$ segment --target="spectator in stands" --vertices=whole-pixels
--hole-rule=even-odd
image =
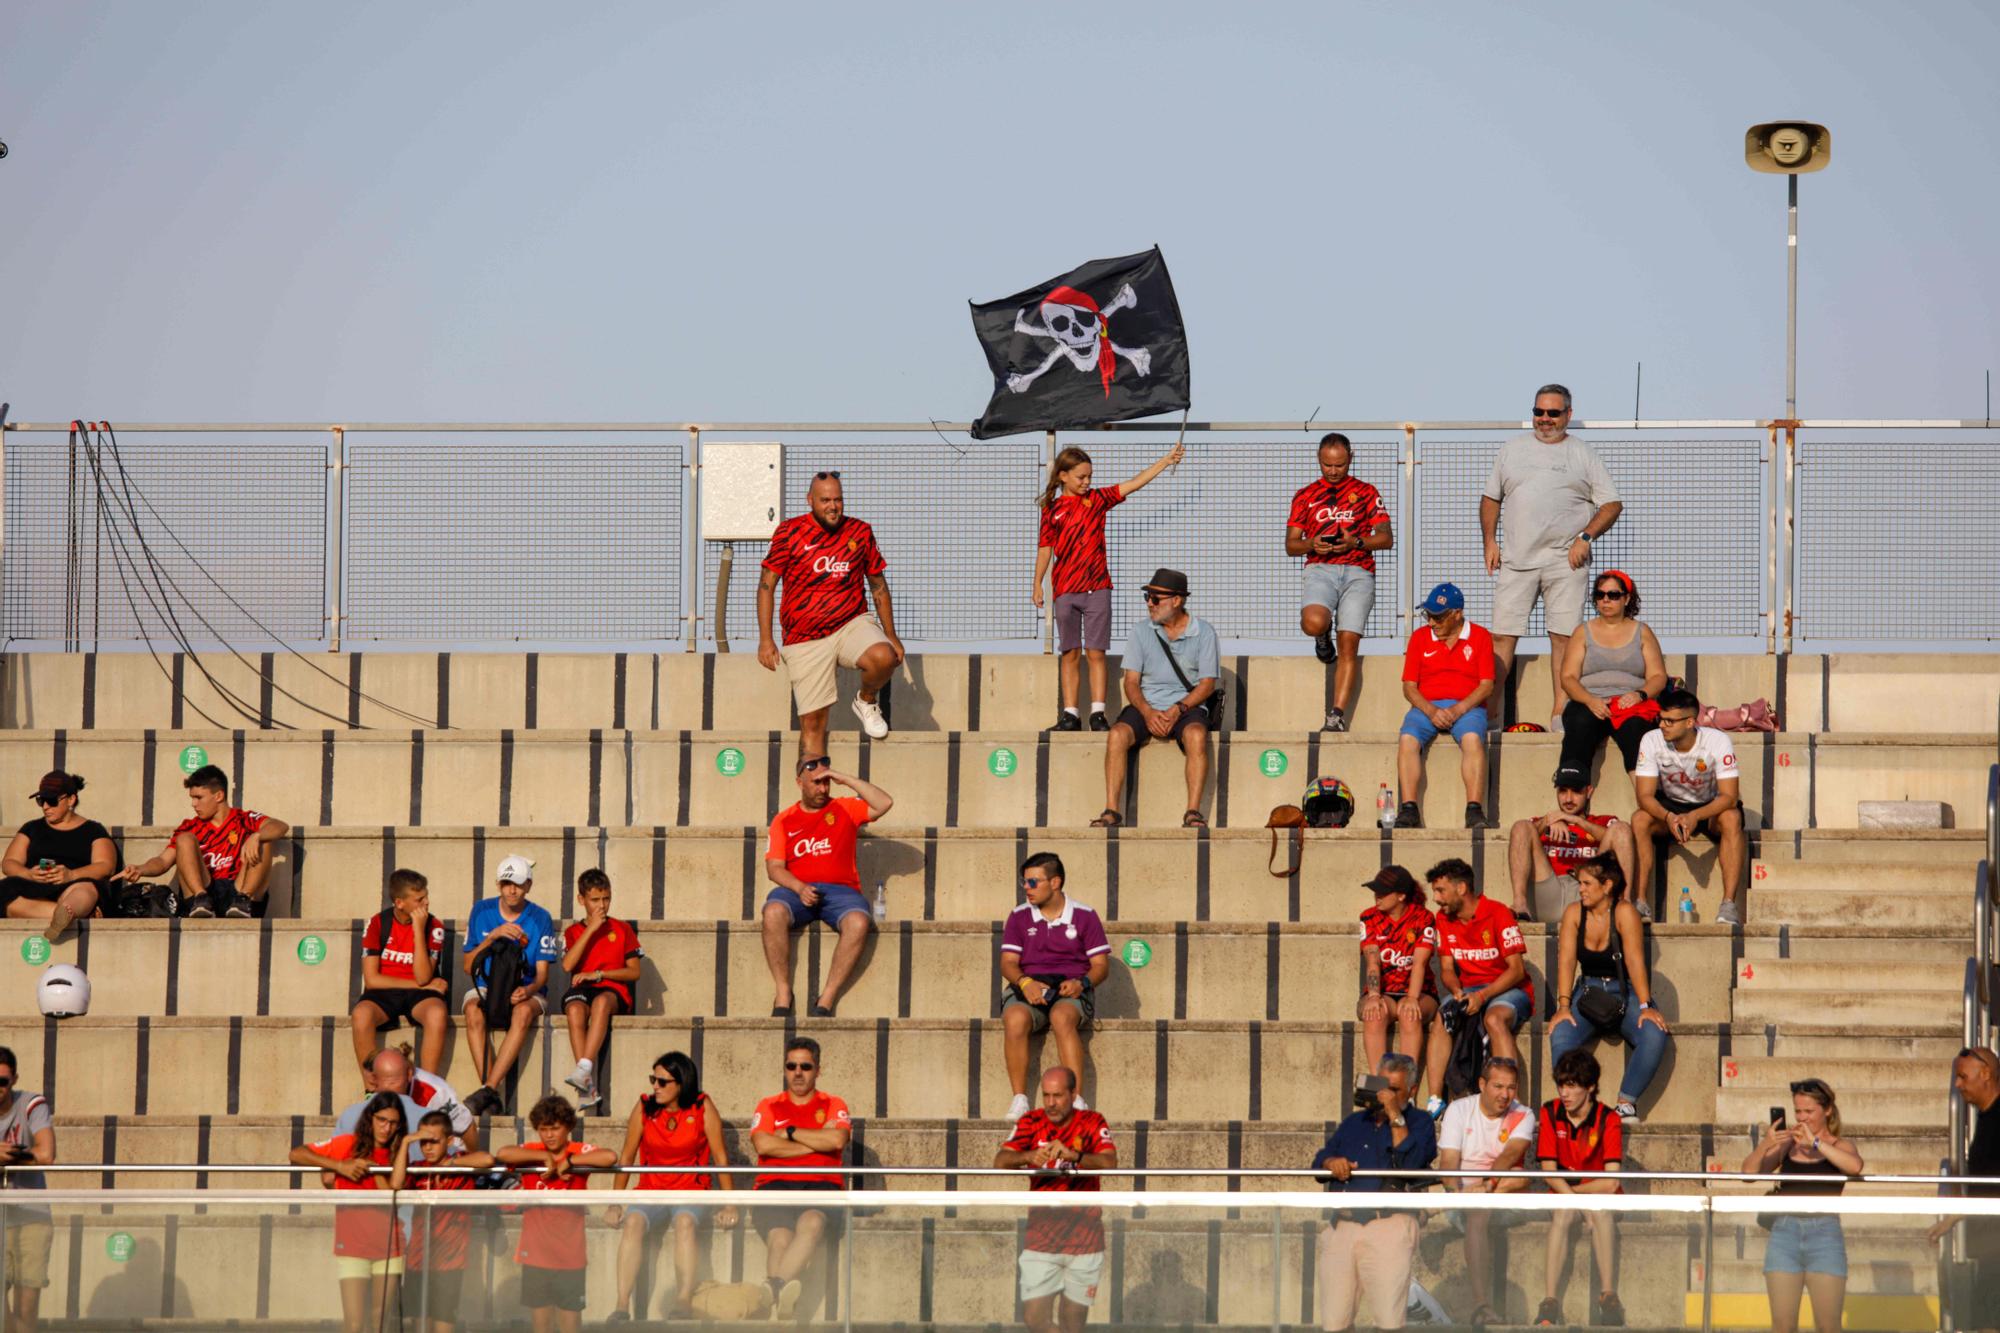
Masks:
[[[1368,1068],[1378,1068],[1388,1052],[1390,1028],[1394,1023],[1396,1050],[1411,1060],[1413,1096],[1415,1062],[1423,1054],[1426,1029],[1438,1011],[1437,987],[1430,965],[1439,945],[1434,916],[1424,904],[1423,890],[1409,870],[1392,863],[1362,885],[1374,894],[1374,905],[1361,913],[1362,935],[1360,940],[1362,992],[1358,1007]]]
[[[19,1169],[28,1165],[53,1166],[57,1152],[51,1105],[44,1094],[19,1088],[18,1061],[12,1048],[0,1047],[0,1148],[10,1169],[3,1180],[6,1190],[46,1189],[43,1173]],[[53,1236],[51,1212],[45,1207],[7,1203],[4,1259],[5,1306],[3,1323],[10,1332],[33,1333],[38,1326],[40,1297],[49,1284],[49,1263]]]
[[[1642,736],[1657,728],[1659,698],[1667,683],[1663,654],[1652,629],[1637,619],[1641,598],[1630,576],[1614,568],[1596,576],[1592,594],[1595,616],[1569,637],[1566,648],[1556,664],[1561,691],[1569,698],[1562,714],[1561,766],[1590,773],[1607,736],[1617,743],[1628,774],[1636,767]]]
[[[1643,737],[1633,777],[1638,806],[1631,821],[1636,852],[1637,892],[1650,898],[1658,842],[1668,839],[1681,845],[1700,832],[1716,843],[1723,896],[1716,918],[1719,923],[1742,925],[1745,919],[1738,899],[1748,861],[1736,754],[1727,732],[1695,725],[1699,699],[1686,689],[1672,689],[1661,695],[1659,728]]]
[[[1449,858],[1431,867],[1425,874],[1439,905],[1435,921],[1441,944],[1440,969],[1444,990],[1463,1006],[1464,1020],[1482,1022],[1492,1054],[1517,1061],[1516,1031],[1532,1014],[1534,990],[1525,966],[1525,943],[1514,913],[1479,892],[1471,865],[1459,858]],[[1437,1094],[1451,1049],[1451,1036],[1444,1023],[1433,1024],[1429,1057],[1433,1094],[1429,1109],[1435,1117],[1443,1107]]]
[[[1006,988],[1002,1011],[1005,1061],[1013,1094],[1007,1118],[1017,1122],[1030,1113],[1027,1088],[1030,1035],[1045,1031],[1053,1034],[1061,1064],[1080,1080],[1084,1058],[1082,1031],[1094,1017],[1094,993],[1109,971],[1110,944],[1096,910],[1067,898],[1064,863],[1053,853],[1036,853],[1022,862],[1018,881],[1027,901],[1015,907],[1004,922],[999,967]],[[1079,1094],[1077,1104],[1088,1110]]]
[[[405,1307],[427,1313],[430,1333],[456,1333],[472,1225],[470,1209],[426,1206],[412,1210],[406,1261],[408,1281],[418,1294],[404,1293]],[[417,1150],[398,1161],[391,1175],[391,1188],[433,1191],[461,1191],[475,1189],[477,1177],[447,1172],[408,1174],[409,1166],[456,1167],[482,1171],[495,1165],[492,1155],[459,1147],[451,1115],[443,1111],[429,1111],[419,1119],[414,1137]]]
[[[1033,1333],[1081,1333],[1098,1292],[1104,1257],[1104,1234],[1099,1207],[1030,1208],[1024,1245],[1018,1261],[1023,1323]],[[1045,1072],[1040,1083],[1042,1105],[1018,1118],[1010,1137],[995,1156],[995,1169],[1032,1171],[1031,1192],[1098,1192],[1101,1180],[1094,1173],[1117,1169],[1117,1152],[1104,1116],[1081,1105],[1075,1071],[1058,1065]]]
[[[399,1286],[406,1269],[402,1229],[394,1209],[386,1204],[366,1207],[345,1206],[334,1209],[334,1247],[346,1333],[367,1333],[399,1327]],[[407,1156],[403,1148],[408,1129],[403,1100],[385,1091],[370,1098],[355,1128],[319,1143],[294,1147],[289,1155],[292,1165],[320,1167],[323,1185],[336,1190],[389,1190],[387,1171]]]
[[[1331,732],[1346,732],[1360,679],[1359,648],[1374,601],[1375,553],[1394,546],[1390,518],[1375,487],[1351,475],[1353,448],[1346,435],[1334,431],[1321,437],[1316,452],[1321,477],[1294,493],[1286,531],[1285,552],[1290,557],[1304,557],[1300,620],[1301,631],[1313,639],[1318,660],[1335,666],[1332,702],[1322,729]]]
[[[1480,496],[1479,513],[1487,572],[1496,578],[1492,629],[1498,681],[1504,683],[1513,665],[1517,640],[1528,632],[1529,617],[1539,595],[1551,644],[1553,702],[1550,729],[1562,731],[1563,686],[1557,665],[1565,661],[1569,639],[1581,623],[1583,595],[1593,542],[1613,526],[1623,508],[1614,484],[1595,451],[1566,433],[1571,416],[1571,395],[1563,385],[1547,384],[1535,393],[1533,431],[1504,441]],[[1504,523],[1504,544],[1495,526]]]
[[[228,805],[228,778],[218,766],[204,765],[188,776],[183,784],[190,794],[192,814],[178,826],[160,855],[119,872],[117,879],[129,883],[174,869],[177,878],[181,915],[192,918],[224,917],[243,918],[261,915],[272,862],[271,848],[290,832],[290,826],[278,818]]]
[[[76,812],[85,779],[59,769],[45,774],[31,798],[44,814],[21,825],[0,861],[0,904],[7,918],[48,921],[44,936],[53,944],[75,920],[88,918],[97,911],[100,891],[118,870],[118,851],[105,826]]]
[[[362,991],[349,1012],[356,1061],[364,1067],[376,1048],[378,1032],[397,1029],[405,1020],[422,1031],[422,1066],[433,1071],[441,1068],[450,1034],[449,996],[451,983],[444,967],[445,925],[430,915],[426,876],[411,869],[396,869],[389,877],[390,906],[371,918],[363,932]],[[424,949],[416,948],[418,938],[427,941]]]
[[[1410,1279],[1421,1219],[1414,1210],[1342,1209],[1335,1212],[1319,1234],[1317,1253],[1319,1328],[1332,1332],[1353,1327],[1361,1297],[1367,1297],[1373,1328],[1398,1330],[1404,1326]],[[1430,1114],[1410,1104],[1417,1093],[1417,1063],[1405,1054],[1390,1054],[1375,1063],[1381,1086],[1372,1089],[1375,1103],[1347,1116],[1312,1161],[1312,1169],[1328,1171],[1321,1179],[1333,1190],[1370,1193],[1421,1189],[1421,1181],[1366,1175],[1379,1170],[1422,1170],[1430,1167],[1437,1151],[1437,1128]]]
[[[417,1124],[426,1113],[445,1112],[453,1132],[468,1145],[477,1147],[478,1129],[472,1113],[460,1101],[455,1090],[438,1075],[414,1067],[407,1044],[372,1052],[363,1063],[363,1077],[369,1096],[343,1110],[336,1121],[336,1133],[355,1133],[367,1104],[377,1094],[390,1093],[403,1099],[406,1123]]]
[[[889,793],[863,779],[835,772],[824,753],[807,753],[797,761],[796,779],[801,799],[773,816],[765,856],[765,870],[773,885],[761,911],[765,957],[774,982],[773,1018],[794,1014],[792,934],[817,921],[832,927],[837,939],[820,994],[810,1008],[811,1017],[831,1017],[872,929],[872,911],[861,892],[856,845],[861,827],[886,815],[895,803]],[[853,791],[854,796],[833,798],[835,784]]]
[[[1400,728],[1397,763],[1400,795],[1395,827],[1421,828],[1418,794],[1423,780],[1425,752],[1439,734],[1447,731],[1460,748],[1461,774],[1466,793],[1465,828],[1485,828],[1487,701],[1494,691],[1494,658],[1490,633],[1465,619],[1463,593],[1452,583],[1438,583],[1418,608],[1430,623],[1414,632],[1407,645],[1402,679],[1403,693],[1410,706]]]
[[[524,1209],[516,1259],[521,1268],[521,1302],[529,1311],[535,1333],[578,1333],[584,1308],[587,1249],[583,1208],[534,1207]],[[534,1104],[529,1117],[537,1138],[497,1152],[498,1162],[514,1168],[530,1168],[517,1177],[522,1190],[585,1190],[589,1180],[580,1168],[603,1169],[617,1164],[614,1152],[586,1142],[572,1141],[578,1124],[577,1112],[562,1095],[551,1093]]]
[[[1796,1333],[1802,1292],[1810,1291],[1815,1324],[1820,1333],[1837,1333],[1841,1329],[1847,1273],[1847,1256],[1840,1216],[1832,1214],[1777,1214],[1772,1215],[1765,1249],[1764,1272],[1774,1333]],[[1866,1167],[1857,1146],[1841,1137],[1842,1125],[1833,1090],[1822,1079],[1808,1078],[1791,1084],[1795,1123],[1788,1128],[1782,1115],[1771,1123],[1762,1142],[1749,1153],[1740,1169],[1745,1173],[1776,1173],[1780,1178],[1771,1195],[1837,1195],[1843,1192],[1847,1177],[1861,1174]]]
[[[558,957],[555,924],[546,909],[527,900],[533,884],[533,860],[510,854],[498,864],[496,896],[476,901],[467,921],[462,969],[474,983],[466,994],[464,1019],[468,1047],[480,1085],[465,1103],[475,1116],[503,1111],[507,1101],[501,1090],[546,1006],[546,984],[550,966]],[[487,1035],[496,1015],[506,1018],[497,1056]],[[494,1003],[488,1004],[488,987],[494,987]]]
[[[1592,814],[1589,804],[1594,790],[1586,769],[1563,766],[1554,774],[1555,808],[1545,814],[1516,821],[1510,828],[1509,869],[1514,911],[1518,921],[1553,920],[1578,898],[1576,870],[1583,862],[1603,853],[1614,855],[1630,884],[1634,868],[1634,843],[1630,826],[1611,815]]]
[[[770,540],[757,591],[758,659],[763,668],[775,672],[782,658],[790,673],[802,755],[824,754],[830,709],[837,697],[836,665],[860,670],[861,681],[851,707],[867,736],[881,740],[890,728],[878,700],[895,667],[904,661],[904,650],[896,634],[884,560],[869,524],[846,515],[839,471],[817,471],[808,491],[809,511],[779,523]],[[773,601],[780,582],[784,587],[780,618],[785,644],[781,651],[772,634]],[[863,580],[874,603],[874,616],[868,615]]]
[[[1173,739],[1183,750],[1187,797],[1182,827],[1207,828],[1207,821],[1200,808],[1209,765],[1206,739],[1217,723],[1209,711],[1220,682],[1219,638],[1211,625],[1186,611],[1190,585],[1184,572],[1161,567],[1141,591],[1148,608],[1147,623],[1133,630],[1124,648],[1122,688],[1127,704],[1106,736],[1106,806],[1091,826],[1115,827],[1121,824],[1127,754],[1155,739]]]
[[[2000,1057],[1988,1048],[1963,1048],[1953,1063],[1953,1087],[1967,1107],[1977,1112],[1977,1121],[1960,1174],[1990,1181],[2000,1178],[2000,1114],[1994,1107],[2000,1100]],[[1980,1328],[1994,1328],[2000,1321],[2000,1217],[1985,1216],[1970,1218],[1946,1216],[1928,1230],[1928,1238],[1935,1245],[1961,1220],[1968,1222],[1964,1255],[1975,1265],[1970,1292],[1970,1311]],[[1963,1196],[1981,1198],[2000,1197],[2000,1183],[1978,1183],[1961,1186]]]
[[[576,1065],[564,1081],[579,1092],[579,1109],[591,1107],[601,1101],[595,1066],[609,1035],[613,1015],[632,1013],[643,952],[635,923],[610,918],[612,887],[608,876],[600,867],[584,870],[577,880],[577,897],[584,915],[564,930],[562,967],[571,981],[562,1003]]]
[[[1439,1137],[1438,1169],[1445,1171],[1468,1170],[1516,1171],[1521,1168],[1536,1139],[1536,1114],[1516,1099],[1519,1082],[1518,1061],[1497,1055],[1484,1062],[1477,1093],[1455,1100],[1445,1113]],[[1475,1304],[1467,1322],[1475,1328],[1506,1322],[1492,1304],[1494,1270],[1491,1231],[1519,1219],[1517,1213],[1469,1209],[1450,1214],[1464,1229],[1466,1270]],[[1517,1177],[1464,1177],[1447,1179],[1447,1189],[1465,1193],[1516,1193],[1525,1189],[1527,1180]]]
[[[1549,1025],[1551,1061],[1557,1062],[1594,1040],[1608,1036],[1622,1038],[1633,1051],[1625,1066],[1616,1111],[1621,1120],[1637,1121],[1637,1106],[1663,1061],[1671,1042],[1667,1023],[1653,1002],[1641,918],[1625,897],[1624,873],[1615,858],[1605,853],[1583,863],[1578,870],[1580,901],[1564,909],[1558,928],[1558,962],[1553,981],[1557,1004]]]
[[[1622,1171],[1623,1121],[1598,1099],[1600,1064],[1589,1052],[1575,1048],[1555,1060],[1553,1076],[1558,1096],[1540,1109],[1536,1139],[1540,1168],[1547,1173]],[[1561,1275],[1568,1264],[1577,1223],[1581,1218],[1590,1229],[1599,1290],[1597,1326],[1622,1326],[1623,1306],[1615,1291],[1615,1214],[1607,1210],[1556,1209],[1553,1213],[1547,1241],[1545,1297],[1536,1315],[1536,1325],[1566,1324],[1559,1294]],[[1619,1181],[1551,1174],[1547,1187],[1557,1195],[1616,1194],[1623,1192]]]
[[[1078,731],[1083,726],[1078,710],[1079,658],[1087,656],[1091,694],[1090,730],[1105,731],[1109,726],[1104,707],[1107,691],[1106,655],[1110,639],[1112,582],[1108,567],[1105,527],[1108,511],[1159,476],[1165,468],[1180,461],[1185,449],[1178,442],[1169,452],[1129,480],[1109,487],[1091,489],[1093,464],[1088,452],[1071,445],[1056,456],[1040,499],[1040,534],[1031,597],[1037,609],[1044,605],[1043,578],[1051,569],[1062,706],[1057,731]]]
[[[817,1041],[795,1036],[787,1041],[784,1053],[784,1091],[762,1100],[756,1109],[750,1138],[760,1166],[823,1168],[825,1172],[769,1173],[758,1176],[753,1188],[766,1191],[839,1191],[845,1179],[839,1172],[853,1130],[846,1102],[816,1089],[822,1061]],[[845,1214],[843,1210],[770,1204],[752,1208],[752,1223],[766,1242],[766,1276],[777,1320],[793,1319],[802,1290],[801,1275],[823,1242],[834,1243],[842,1230]]]
[[[723,1133],[725,1117],[700,1086],[700,1075],[691,1057],[676,1050],[660,1056],[651,1069],[651,1092],[639,1098],[630,1115],[618,1162],[621,1167],[686,1168],[728,1165]],[[671,1318],[693,1318],[692,1299],[698,1275],[697,1233],[707,1209],[692,1199],[693,1192],[732,1188],[724,1173],[690,1171],[683,1174],[648,1173],[637,1175],[635,1189],[668,1191],[657,1204],[608,1207],[604,1221],[621,1230],[618,1258],[617,1303],[610,1320],[620,1322],[634,1316],[630,1311],[646,1237],[650,1229],[666,1224],[672,1231],[677,1293]],[[738,1224],[735,1206],[718,1209],[717,1225],[726,1230]],[[614,1178],[613,1189],[627,1189],[629,1177],[624,1172]]]

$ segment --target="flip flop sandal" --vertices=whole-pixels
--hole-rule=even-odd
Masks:
[[[1107,828],[1114,828],[1119,827],[1123,824],[1122,816],[1116,811],[1110,808],[1106,808],[1099,815],[1090,822],[1090,827]]]
[[[1208,822],[1204,815],[1198,810],[1190,809],[1183,814],[1182,828],[1208,828]]]

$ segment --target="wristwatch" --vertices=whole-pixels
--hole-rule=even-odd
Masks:
[[[1586,531],[1578,533],[1574,540],[1582,541],[1588,543],[1594,543],[1594,537]]]
[[[785,1136],[788,1141],[796,1141],[795,1136],[796,1126],[788,1124],[785,1129]]]

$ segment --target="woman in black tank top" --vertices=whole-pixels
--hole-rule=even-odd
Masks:
[[[1624,874],[1615,856],[1602,853],[1577,868],[1580,901],[1566,907],[1556,929],[1560,961],[1549,977],[1556,993],[1556,1009],[1549,1026],[1551,1067],[1566,1054],[1600,1039],[1624,1040],[1630,1050],[1620,1082],[1616,1110],[1627,1123],[1638,1120],[1638,1104],[1659,1070],[1672,1042],[1667,1023],[1653,1003],[1652,981],[1645,957],[1643,921],[1624,895]]]
[[[1831,1214],[1788,1214],[1775,1212],[1759,1215],[1759,1224],[1768,1226],[1764,1270],[1774,1333],[1796,1333],[1802,1293],[1810,1290],[1816,1328],[1822,1333],[1837,1333],[1841,1329],[1848,1260],[1839,1216]],[[1865,1166],[1857,1147],[1841,1137],[1841,1121],[1833,1090],[1821,1079],[1809,1078],[1791,1084],[1794,1123],[1788,1127],[1782,1118],[1774,1120],[1762,1142],[1746,1157],[1742,1170],[1747,1173],[1774,1173],[1780,1177],[1773,1196],[1836,1195],[1843,1191],[1847,1177],[1861,1174]]]

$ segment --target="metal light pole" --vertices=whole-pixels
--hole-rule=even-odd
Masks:
[[[1788,176],[1787,255],[1788,281],[1785,390],[1787,419],[1797,420],[1796,373],[1798,254],[1798,175],[1823,169],[1830,160],[1830,134],[1826,127],[1808,122],[1774,122],[1752,126],[1746,133],[1745,161],[1755,171]]]

